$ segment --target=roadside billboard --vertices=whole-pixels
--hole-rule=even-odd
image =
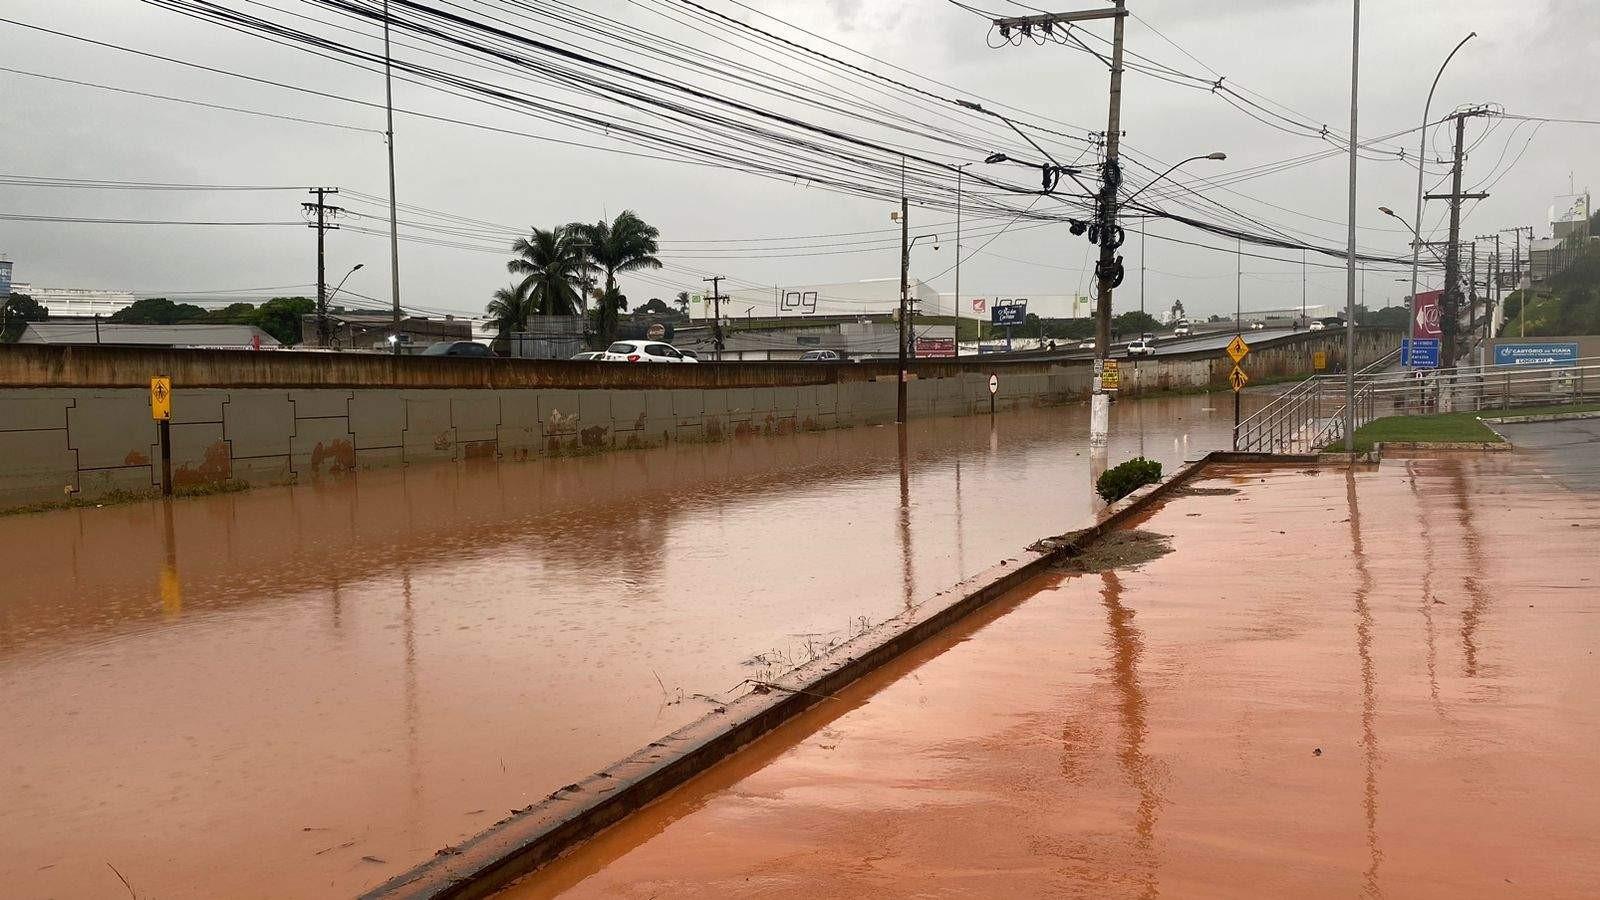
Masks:
[[[1025,324],[1026,320],[1027,305],[1025,299],[1010,303],[998,304],[990,306],[992,324],[996,326],[1015,326]]]
[[[919,358],[947,358],[955,356],[955,340],[943,338],[917,338],[915,345],[915,356]]]
[[[1577,343],[1555,342],[1520,342],[1516,343],[1503,343],[1495,345],[1495,366],[1552,366],[1568,364],[1575,364],[1579,357],[1579,347]]]

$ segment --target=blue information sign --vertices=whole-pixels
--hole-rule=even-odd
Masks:
[[[1010,304],[991,306],[992,324],[998,326],[1012,326],[1025,324],[1026,318],[1026,303],[1019,302]]]
[[[1402,339],[1401,354],[1401,363],[1415,369],[1433,369],[1439,367],[1440,345],[1440,338],[1425,338],[1423,339]]]
[[[1573,363],[1579,358],[1579,348],[1577,343],[1551,343],[1547,342],[1523,343],[1499,343],[1495,348],[1495,365],[1500,366],[1549,366]]]

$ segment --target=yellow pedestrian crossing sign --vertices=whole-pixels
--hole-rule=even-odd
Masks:
[[[1232,370],[1229,376],[1229,381],[1234,392],[1240,392],[1245,387],[1249,380],[1248,376],[1241,368],[1236,365]]]
[[[1236,335],[1226,348],[1227,355],[1237,364],[1241,362],[1250,352],[1250,348],[1240,335]]]
[[[170,420],[172,403],[171,394],[171,378],[164,376],[155,376],[150,379],[150,405],[153,419],[159,421]]]

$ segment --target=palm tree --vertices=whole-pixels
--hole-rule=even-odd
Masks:
[[[522,278],[516,287],[525,297],[526,315],[581,315],[585,306],[585,298],[577,286],[585,273],[586,267],[580,235],[570,226],[560,226],[549,230],[533,228],[529,239],[519,238],[510,246],[516,256],[507,262],[507,271]]]
[[[679,291],[674,302],[678,306],[680,314],[687,316],[690,304],[690,294],[686,291]]]
[[[603,344],[609,344],[615,335],[619,314],[626,304],[625,296],[617,289],[616,276],[620,273],[663,267],[657,258],[659,230],[649,225],[631,210],[625,210],[609,223],[602,221],[593,224],[576,223],[569,227],[587,243],[584,252],[591,267],[605,276],[603,287],[599,293],[598,325]]]
[[[522,285],[514,284],[509,287],[496,290],[486,309],[490,324],[497,330],[496,344],[504,345],[506,352],[510,352],[510,338],[512,331],[526,331],[528,318],[531,310],[528,295]]]

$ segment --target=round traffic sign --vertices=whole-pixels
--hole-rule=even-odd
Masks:
[[[999,385],[998,374],[991,374],[988,385],[991,395],[997,394]]]

